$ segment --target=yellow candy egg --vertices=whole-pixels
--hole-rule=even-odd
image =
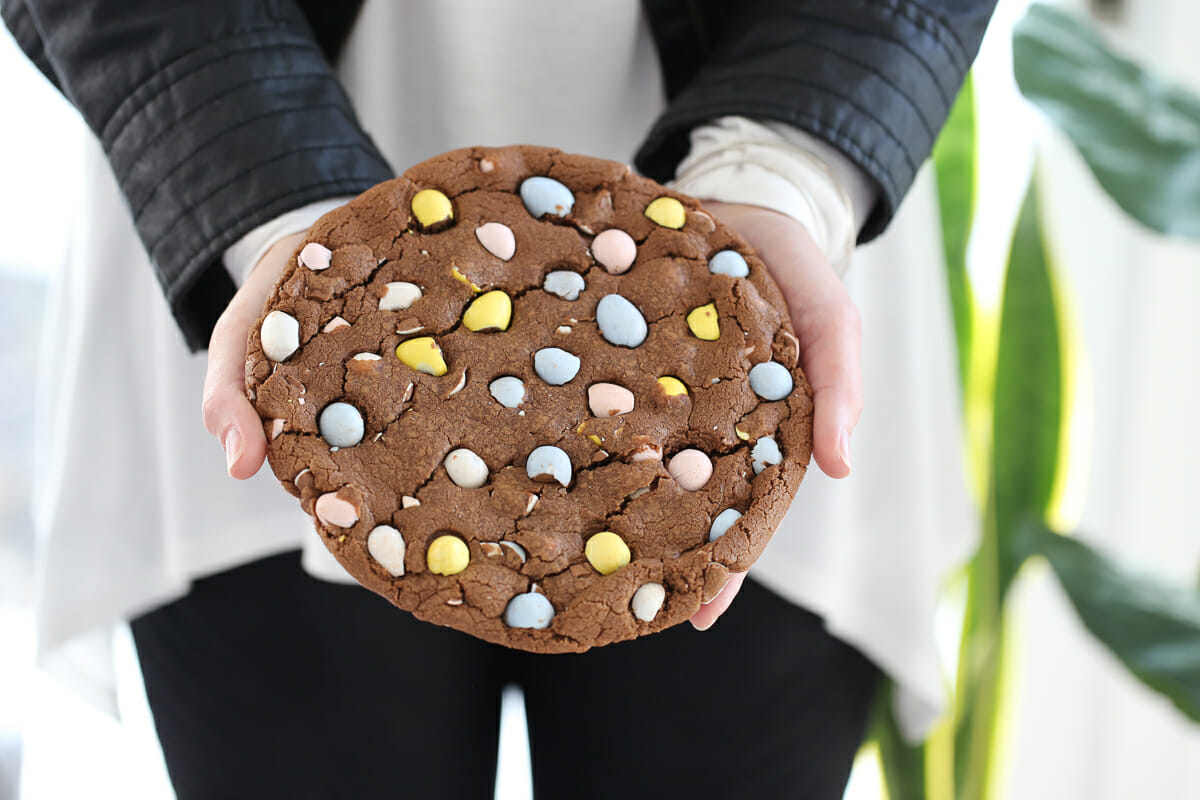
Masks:
[[[412,199],[411,205],[413,213],[420,225],[427,228],[451,221],[453,217],[453,209],[449,198],[440,191],[433,189],[426,189],[416,193]]]
[[[661,226],[678,230],[684,227],[686,220],[686,210],[680,201],[671,197],[664,196],[655,199],[645,209],[645,216]]]
[[[587,542],[585,546],[585,554],[590,564],[603,575],[610,575],[630,562],[631,554],[630,549],[620,536],[612,532],[606,531],[593,535]]]
[[[688,395],[688,391],[686,385],[677,378],[670,376],[664,376],[657,379],[658,384],[663,390],[667,397],[684,396]]]
[[[399,360],[412,369],[437,377],[445,375],[448,370],[440,348],[432,337],[420,337],[402,341],[396,348],[396,354]]]
[[[477,293],[481,292],[481,288],[459,270],[457,266],[451,266],[451,273],[454,278],[471,288],[473,292]]]
[[[478,296],[469,306],[463,316],[463,323],[470,331],[503,331],[508,329],[511,320],[512,310],[512,300],[505,292],[498,290],[493,290]]]
[[[454,535],[442,535],[433,540],[427,551],[427,565],[430,572],[441,575],[452,575],[462,572],[468,566],[470,558],[469,548],[463,540]]]
[[[717,311],[713,302],[693,309],[687,316],[687,324],[692,333],[699,339],[707,341],[716,341],[720,335]]]

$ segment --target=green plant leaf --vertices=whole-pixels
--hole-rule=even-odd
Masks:
[[[1061,536],[1039,525],[1031,525],[1031,537],[1035,539],[1038,552],[1048,560],[1084,625],[1102,643],[1144,684],[1163,695],[1192,720],[1200,723],[1200,591],[1190,586],[1173,586],[1151,576],[1132,571],[1073,537]]]
[[[875,701],[871,726],[871,736],[877,743],[888,800],[928,800],[925,778],[925,745],[912,745],[905,740],[893,713],[892,700],[897,688],[891,680],[884,680]]]
[[[1036,3],[1015,27],[1013,43],[1014,73],[1021,91],[1069,136],[1104,189],[1128,214],[1156,231],[1200,239],[1200,99],[1183,88],[1112,52],[1093,26],[1076,16]]]
[[[1059,323],[1050,264],[1040,222],[1037,166],[1023,201],[1013,235],[1002,300],[993,400],[993,435],[989,489],[980,546],[970,566],[967,603],[960,652],[954,751],[956,797],[962,800],[981,800],[991,795],[996,735],[996,719],[1001,706],[1006,632],[1003,605],[1013,578],[1030,553],[1028,543],[1018,536],[1021,522],[1028,518],[1044,519],[1055,481],[1062,410],[1062,376]]]
[[[998,570],[996,588],[1001,603],[1017,570],[1028,554],[1015,533],[1024,519],[1045,517],[1056,477],[1062,410],[1062,372],[1059,323],[1050,265],[1039,217],[1038,167],[1035,172],[1023,202],[1013,239],[1003,295],[995,380],[993,425],[992,478]]]
[[[955,327],[960,383],[965,389],[971,352],[973,300],[966,267],[966,255],[974,212],[977,177],[977,142],[973,79],[969,72],[933,150],[948,289]]]

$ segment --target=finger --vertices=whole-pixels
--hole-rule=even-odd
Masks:
[[[814,457],[823,472],[833,478],[847,477],[851,470],[851,437],[862,411],[861,342],[861,326],[857,312],[847,296],[843,302],[832,299],[818,309],[804,315],[804,330],[800,337],[802,343],[802,363],[814,391]]]
[[[283,238],[269,249],[217,321],[209,343],[207,372],[204,386],[202,412],[205,426],[219,441],[226,454],[227,470],[231,477],[244,480],[257,473],[265,459],[267,443],[261,420],[245,395],[245,365],[248,334],[258,315],[280,269],[290,253],[302,238],[302,233]]]
[[[850,441],[862,409],[861,346],[861,322],[852,300],[832,269],[788,269],[775,271],[801,345],[801,365],[814,391],[814,457],[822,471],[832,478],[848,477],[851,468]],[[787,254],[798,259],[818,258],[824,266],[823,256],[798,249]]]
[[[219,441],[226,454],[227,470],[231,477],[243,480],[254,475],[262,465],[265,458],[267,444],[261,421],[245,395],[245,366],[247,334],[257,315],[251,304],[235,299],[219,319],[210,340],[202,409],[205,426]]]
[[[725,584],[715,597],[708,603],[702,604],[700,609],[689,619],[695,629],[702,631],[709,629],[716,621],[730,606],[742,586],[747,573],[730,573]]]
[[[792,219],[762,209],[734,204],[708,203],[711,210],[746,237],[757,250],[783,294],[801,346],[801,364],[814,391],[813,456],[821,470],[835,479],[848,476],[851,468],[850,441],[862,409],[861,346],[861,325],[857,310],[836,273],[806,230]]]

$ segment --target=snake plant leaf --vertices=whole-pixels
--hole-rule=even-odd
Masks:
[[[1034,4],[1015,27],[1013,42],[1014,73],[1020,90],[1068,135],[1105,191],[1131,216],[1157,232],[1200,239],[1200,97],[1112,51],[1091,24],[1075,16],[1041,4]]]
[[[1044,517],[1049,504],[1057,470],[1063,397],[1059,315],[1054,294],[1052,273],[1039,216],[1037,166],[1024,199],[1014,234],[1003,295],[995,377],[992,464],[996,544],[998,597],[1002,600],[1015,573],[1028,554],[1016,534],[1022,519]]]
[[[1151,576],[1133,571],[1075,538],[1060,535],[1034,524],[1032,536],[1036,537],[1037,551],[1047,559],[1084,625],[1102,643],[1144,684],[1164,696],[1193,721],[1200,722],[1200,589],[1184,585],[1171,585]]]
[[[947,283],[955,328],[960,384],[965,388],[970,360],[973,326],[971,289],[966,267],[966,255],[975,207],[977,179],[977,137],[973,79],[969,72],[934,147],[933,154],[941,223]]]

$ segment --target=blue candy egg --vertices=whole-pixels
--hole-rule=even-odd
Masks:
[[[572,464],[566,452],[556,446],[544,445],[536,448],[531,452],[526,461],[526,469],[528,477],[533,480],[542,481],[555,481],[565,487],[569,485],[572,477]]]
[[[752,390],[762,398],[768,401],[776,401],[785,398],[792,392],[794,385],[792,375],[783,365],[773,361],[768,361],[755,365],[749,372],[749,382]]]
[[[516,408],[524,401],[526,393],[525,385],[519,378],[512,376],[503,376],[492,381],[489,385],[489,391],[496,401],[508,408]]]
[[[586,286],[584,278],[574,271],[560,270],[548,273],[543,282],[544,290],[561,298],[570,301],[575,301]]]
[[[553,606],[545,596],[536,592],[528,592],[514,596],[508,604],[504,613],[504,621],[509,627],[518,628],[545,629],[549,626],[555,614]]]
[[[352,405],[342,402],[335,402],[323,409],[318,419],[319,434],[333,447],[350,447],[360,443],[364,434],[364,422],[361,413]]]
[[[639,346],[645,341],[648,330],[647,324],[642,314],[632,302],[617,294],[608,294],[599,301],[596,311],[596,322],[604,339],[612,344],[631,348]]]
[[[728,275],[732,277],[746,277],[750,272],[746,261],[742,255],[733,250],[722,250],[714,255],[709,262],[710,273]]]
[[[751,449],[752,468],[756,475],[762,472],[767,466],[780,464],[782,458],[782,454],[778,445],[772,437],[761,437]]]
[[[572,191],[559,181],[544,176],[534,176],[522,182],[519,192],[524,205],[533,217],[538,218],[545,214],[565,216],[571,212],[574,202]]]
[[[572,380],[578,372],[581,364],[580,359],[573,354],[559,348],[552,347],[540,349],[534,353],[534,366],[536,374],[545,382],[552,385],[562,385]]]
[[[711,525],[708,540],[712,542],[724,535],[735,522],[742,517],[741,512],[731,508],[723,511],[714,518]]]

